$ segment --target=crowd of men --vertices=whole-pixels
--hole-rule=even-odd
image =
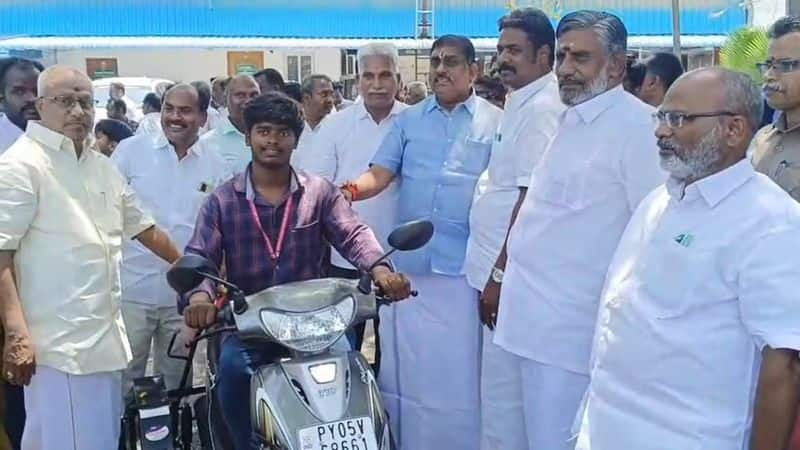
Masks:
[[[376,282],[396,303],[380,310],[378,380],[399,450],[646,450],[723,449],[779,450],[788,448],[800,399],[800,308],[796,290],[800,280],[800,195],[800,17],[783,17],[770,28],[769,58],[759,65],[765,80],[760,88],[746,75],[716,67],[684,72],[677,57],[659,53],[642,62],[628,61],[626,25],[611,13],[584,10],[565,15],[555,27],[542,11],[525,7],[500,18],[494,77],[480,77],[473,44],[464,36],[444,35],[431,45],[429,82],[401,86],[397,48],[377,41],[359,49],[358,99],[348,103],[330,77],[314,74],[295,87],[274,70],[170,86],[162,95],[148,95],[135,131],[122,92],[112,93],[108,119],[95,123],[91,81],[78,70],[13,58],[0,64],[0,236],[0,318],[4,334],[2,370],[6,433],[14,449],[33,450],[106,450],[117,446],[122,398],[134,378],[144,375],[149,357],[170,388],[178,386],[180,366],[165,353],[174,332],[186,337],[215,321],[214,287],[204,285],[178,301],[163,274],[182,253],[201,254],[224,269],[228,279],[250,294],[280,283],[330,276],[355,278],[378,258],[393,226],[419,218],[433,221],[436,233],[423,249],[396,254],[391,264],[371,268]],[[252,349],[233,335],[222,343],[217,380],[224,417],[237,450],[256,449],[247,402],[251,369],[276,357],[274,350]],[[362,330],[336,345],[360,349]],[[764,101],[779,113],[762,129]],[[403,302],[413,286],[420,295]]]

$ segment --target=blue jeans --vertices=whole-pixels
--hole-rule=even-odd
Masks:
[[[259,448],[259,443],[252,427],[250,401],[250,380],[256,369],[260,367],[271,363],[279,357],[287,355],[284,349],[276,344],[257,348],[246,345],[236,335],[226,336],[222,344],[218,365],[216,390],[226,424],[235,450],[255,450]],[[346,339],[342,338],[334,345],[334,349],[342,351],[349,351],[350,347]]]

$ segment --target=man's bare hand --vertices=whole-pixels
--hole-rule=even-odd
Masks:
[[[3,350],[3,355],[2,376],[11,384],[21,386],[25,386],[29,384],[32,377],[35,373],[36,366],[33,346],[29,335],[27,331],[5,330],[5,340]]]
[[[213,325],[216,321],[218,310],[206,292],[199,292],[192,295],[189,301],[189,305],[185,308],[183,313],[186,325],[194,329],[203,329]]]
[[[481,320],[490,330],[494,330],[496,324],[499,305],[499,300],[501,288],[501,284],[489,279],[480,295],[479,302],[479,311]]]
[[[408,298],[411,294],[411,285],[409,280],[402,274],[393,272],[385,266],[377,266],[373,271],[373,278],[377,287],[384,297],[394,301],[398,301]]]

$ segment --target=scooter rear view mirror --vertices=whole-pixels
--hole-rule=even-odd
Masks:
[[[193,254],[187,254],[178,259],[169,270],[166,275],[169,286],[180,294],[184,294],[199,286],[203,282],[207,275],[218,276],[217,268],[207,259],[202,256]]]
[[[434,227],[431,221],[424,220],[409,222],[398,227],[389,235],[388,240],[389,245],[393,248],[402,251],[409,251],[418,249],[424,246],[432,238],[434,231]]]

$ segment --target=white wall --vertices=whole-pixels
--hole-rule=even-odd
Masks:
[[[204,49],[85,49],[49,51],[45,58],[46,62],[69,65],[84,71],[86,70],[86,58],[117,58],[119,76],[145,76],[170,79],[177,81],[207,80],[212,77],[227,74],[227,49]],[[326,74],[335,80],[340,78],[342,72],[340,50],[328,48],[291,51],[264,49],[264,63],[266,68],[274,68],[286,76],[286,56],[290,54],[312,55],[313,72]]]
[[[752,26],[767,28],[779,18],[786,15],[786,0],[753,0],[753,13]]]

